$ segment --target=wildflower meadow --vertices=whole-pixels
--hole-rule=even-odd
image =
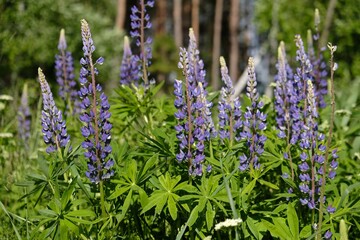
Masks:
[[[57,32],[58,42],[48,42],[55,52],[51,69],[41,66],[28,70],[36,74],[31,78],[16,85],[17,98],[5,89],[0,89],[0,239],[283,239],[287,240],[306,239],[360,239],[360,77],[344,84],[339,61],[340,43],[322,42],[320,34],[320,14],[318,9],[312,11],[314,22],[307,34],[300,33],[292,36],[292,41],[278,40],[273,57],[273,72],[268,74],[266,84],[258,73],[261,69],[261,60],[254,54],[241,63],[244,67],[244,76],[240,79],[243,86],[239,91],[238,80],[232,78],[232,67],[228,55],[216,57],[216,76],[219,80],[218,89],[210,80],[209,53],[201,51],[204,41],[195,26],[186,27],[183,44],[174,50],[176,63],[161,61],[153,36],[154,20],[154,9],[162,0],[131,0],[127,19],[129,28],[120,42],[113,40],[112,45],[121,45],[121,54],[117,65],[107,65],[107,56],[103,54],[92,29],[97,29],[97,21],[78,19],[76,33],[81,39],[81,44],[73,44],[65,26]],[[158,70],[159,60],[162,66],[173,69],[165,82]],[[116,74],[115,84],[110,85],[107,72],[110,67]]]

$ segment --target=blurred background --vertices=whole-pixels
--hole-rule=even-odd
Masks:
[[[151,76],[158,81],[167,81],[169,87],[176,77],[180,78],[177,66],[179,47],[188,45],[188,29],[192,26],[199,43],[200,55],[204,59],[207,77],[213,90],[219,89],[221,84],[218,59],[220,55],[225,57],[234,83],[238,82],[246,68],[248,56],[254,56],[257,60],[258,80],[263,83],[263,91],[273,78],[279,40],[285,42],[290,62],[294,61],[295,51],[294,36],[299,33],[306,44],[307,29],[314,30],[314,10],[318,7],[321,19],[319,27],[320,43],[325,47],[328,40],[338,47],[335,57],[340,69],[336,72],[336,81],[348,82],[360,76],[360,0],[156,0],[154,8],[149,10],[153,27],[147,34],[153,37],[153,60],[150,68]],[[49,82],[55,83],[54,62],[60,30],[64,27],[69,50],[73,55],[76,69],[79,69],[79,61],[82,55],[81,47],[80,20],[84,18],[89,22],[96,48],[95,55],[105,57],[105,63],[100,68],[100,81],[109,89],[119,84],[119,76],[124,36],[129,34],[130,26],[129,17],[132,5],[136,4],[138,0],[0,0],[0,94],[8,94],[18,98],[24,82],[28,82],[31,91],[38,89],[36,77],[38,67],[43,68]],[[29,94],[38,98],[41,93]],[[329,58],[326,50],[325,59]]]

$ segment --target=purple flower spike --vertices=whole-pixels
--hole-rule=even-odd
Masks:
[[[219,115],[218,114],[219,120],[219,135],[221,139],[230,139],[232,141],[234,137],[233,137],[239,130],[243,124],[241,118],[241,105],[239,99],[237,98],[234,99],[234,90],[231,79],[228,73],[228,69],[224,58],[220,56],[220,62],[222,79],[225,85],[221,90],[220,100],[218,105]]]
[[[260,111],[263,107],[263,103],[258,101],[258,95],[256,87],[257,83],[255,74],[255,70],[254,59],[250,56],[248,63],[248,71],[247,94],[251,102],[251,105],[247,107],[247,109],[244,115],[244,128],[243,132],[240,132],[240,137],[246,140],[247,145],[249,149],[249,153],[247,162],[241,163],[239,169],[242,171],[247,170],[251,166],[256,169],[260,169],[260,164],[258,161],[259,156],[263,153],[266,139],[266,136],[261,133],[262,131],[266,129],[266,115]]]
[[[85,175],[90,179],[90,181],[97,184],[101,181],[108,179],[115,174],[112,168],[114,161],[108,157],[112,150],[110,144],[111,140],[111,136],[110,132],[113,127],[109,121],[111,115],[109,111],[110,105],[107,97],[99,84],[96,84],[95,77],[99,71],[95,68],[95,64],[101,65],[104,60],[102,57],[98,58],[94,64],[92,53],[94,52],[95,48],[91,35],[88,23],[82,19],[81,24],[84,57],[79,61],[82,66],[80,73],[80,81],[82,86],[79,92],[80,98],[82,101],[81,105],[82,111],[79,119],[85,124],[81,129],[82,134],[85,139],[81,146],[87,151],[83,154],[88,158],[88,170]]]
[[[131,29],[130,33],[131,37],[136,40],[136,44],[140,49],[140,54],[134,58],[140,63],[140,67],[143,74],[142,78],[143,78],[145,85],[149,85],[148,77],[149,73],[148,68],[151,63],[152,56],[151,45],[152,41],[151,37],[145,37],[145,30],[151,29],[152,25],[150,21],[150,16],[147,11],[148,8],[152,8],[154,5],[154,1],[150,0],[139,0],[139,7],[134,5],[131,9],[131,13],[130,17],[131,21]]]
[[[53,97],[52,93],[43,73],[39,67],[38,72],[39,80],[42,92],[43,102],[43,107],[41,120],[42,124],[42,130],[44,142],[48,145],[46,152],[49,153],[59,150],[64,149],[69,142],[71,137],[67,133],[66,125],[63,119],[62,113],[56,106]]]
[[[27,84],[24,84],[20,105],[18,109],[18,125],[19,135],[27,148],[28,146],[28,141],[30,137],[31,117],[30,109],[28,103],[28,91]]]
[[[61,29],[60,36],[58,46],[59,53],[55,57],[55,62],[56,78],[59,85],[59,96],[65,101],[67,106],[70,110],[71,113],[76,113],[80,112],[78,99],[78,94],[76,90],[76,84],[74,70],[73,58],[71,52],[66,50],[67,46],[64,29]]]
[[[190,41],[188,51],[184,48],[180,48],[180,60],[178,66],[182,71],[185,78],[184,84],[181,80],[175,80],[174,85],[174,90],[175,100],[174,104],[178,111],[174,114],[179,123],[175,128],[177,137],[179,141],[180,153],[175,156],[179,162],[186,161],[188,162],[189,166],[188,170],[190,175],[197,176],[202,175],[203,169],[203,165],[205,158],[204,152],[205,146],[211,137],[215,135],[215,131],[210,109],[212,105],[206,98],[207,93],[204,88],[205,72],[203,69],[203,64],[199,57],[199,51],[193,47],[196,45],[192,30],[189,31]]]
[[[124,44],[123,57],[120,70],[121,71],[120,76],[120,84],[125,85],[129,85],[133,82],[136,86],[138,84],[140,77],[140,66],[137,58],[134,54],[133,56],[130,46],[129,39],[126,35],[124,38]]]

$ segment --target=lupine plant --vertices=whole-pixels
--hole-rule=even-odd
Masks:
[[[125,35],[124,40],[123,56],[120,71],[120,84],[124,85],[128,85],[133,83],[137,85],[140,77],[140,66],[138,63],[137,58],[134,54],[133,56],[130,46],[129,38]]]
[[[151,47],[150,46],[152,42],[152,38],[148,36],[146,38],[145,33],[146,29],[149,29],[153,26],[150,20],[150,16],[147,12],[147,9],[154,6],[154,0],[139,0],[139,6],[134,5],[131,9],[131,16],[130,14],[132,32],[131,30],[130,33],[131,37],[135,39],[136,43],[136,46],[140,48],[140,52],[139,55],[136,55],[137,60],[141,63],[142,77],[145,85],[149,85],[149,76],[148,67],[151,63],[150,61],[152,57]]]
[[[75,112],[79,109],[73,109],[78,107],[78,99],[76,87],[73,58],[71,52],[67,51],[67,44],[65,36],[65,31],[63,28],[60,33],[59,41],[58,46],[59,53],[55,57],[55,61],[56,79],[59,85],[59,95],[63,100],[67,107],[70,111],[71,114]]]
[[[112,129],[112,125],[109,121],[111,114],[109,111],[110,107],[107,97],[103,91],[101,86],[96,81],[96,77],[99,73],[95,65],[103,65],[104,59],[100,56],[94,63],[93,58],[93,53],[95,50],[94,42],[93,42],[89,26],[86,20],[81,20],[81,32],[83,44],[83,51],[84,55],[80,61],[81,66],[80,75],[80,83],[82,87],[79,92],[80,98],[82,100],[81,107],[83,111],[80,116],[80,120],[85,124],[81,129],[81,134],[85,139],[82,144],[82,146],[85,150],[84,155],[88,160],[86,175],[92,183],[99,184],[101,200],[102,213],[105,214],[104,199],[104,181],[110,178],[114,173],[113,169],[114,161],[108,157],[112,150],[112,147],[110,146],[111,138],[110,130]]]
[[[247,107],[244,116],[244,122],[243,120],[244,129],[239,135],[243,140],[244,138],[249,149],[249,153],[245,153],[239,157],[240,161],[239,169],[243,171],[249,168],[249,167],[258,169],[260,168],[259,157],[264,151],[264,145],[267,138],[262,132],[266,129],[266,114],[260,111],[263,108],[264,104],[259,100],[259,96],[257,90],[257,83],[255,73],[255,67],[253,58],[250,57],[248,63],[248,78],[246,92],[247,90],[247,95],[251,101],[251,105]]]
[[[18,111],[18,122],[19,136],[24,142],[25,146],[28,146],[27,140],[28,141],[30,137],[31,117],[31,115],[28,100],[28,88],[27,84],[24,84],[24,85],[21,97],[21,102]]]
[[[139,0],[131,9],[131,38],[125,38],[122,62],[120,67],[120,82],[112,95],[112,89],[104,89],[100,83],[107,84],[107,79],[100,79],[99,65],[105,64],[103,57],[96,57],[95,46],[88,22],[81,19],[82,58],[73,64],[71,56],[67,51],[64,31],[61,31],[56,60],[56,78],[60,92],[53,95],[50,87],[54,81],[47,81],[42,70],[38,69],[40,88],[32,90],[43,96],[38,109],[28,109],[26,84],[19,104],[19,135],[26,141],[36,140],[38,129],[29,129],[28,120],[36,121],[44,141],[38,147],[38,154],[26,160],[27,172],[17,185],[19,192],[10,192],[20,204],[12,204],[1,195],[0,201],[1,220],[0,229],[9,228],[6,238],[49,239],[316,239],[355,239],[360,235],[359,220],[360,202],[358,196],[360,189],[358,172],[360,165],[355,159],[359,121],[352,123],[345,110],[335,111],[335,72],[337,65],[334,61],[335,46],[329,44],[330,56],[329,70],[318,43],[317,17],[315,35],[309,34],[307,50],[299,34],[295,36],[295,44],[286,45],[297,49],[295,57],[286,53],[284,41],[279,44],[274,83],[274,99],[262,96],[259,91],[254,58],[250,57],[247,64],[246,90],[238,96],[234,93],[235,78],[231,80],[224,56],[220,58],[220,75],[223,85],[220,91],[213,91],[208,84],[206,72],[207,67],[200,52],[201,46],[190,27],[187,47],[180,47],[178,67],[183,75],[172,78],[171,94],[165,94],[163,83],[150,84],[148,67],[151,59],[151,41],[147,34],[151,27],[149,8],[154,6],[154,1]],[[64,118],[63,112],[56,106],[66,106],[78,101],[81,112],[73,118]],[[9,137],[0,132],[1,150],[10,145]],[[330,73],[330,91],[325,91],[326,72]],[[80,69],[78,90],[73,70]],[[139,49],[129,48],[132,37]],[[11,154],[5,151],[0,156],[1,161]],[[342,105],[349,100],[337,92],[341,99]],[[12,166],[12,161],[0,166]],[[0,238],[6,235],[0,231]]]
[[[48,145],[45,152],[50,153],[63,150],[70,141],[70,136],[68,135],[65,121],[64,121],[62,112],[58,109],[56,105],[49,85],[45,78],[45,76],[39,67],[38,72],[39,80],[41,88],[43,100],[43,107],[41,119],[41,123],[44,142]]]
[[[202,164],[205,159],[204,151],[205,145],[215,133],[210,110],[212,104],[206,100],[207,92],[203,89],[207,85],[205,81],[205,72],[203,69],[203,63],[200,59],[196,41],[193,31],[190,28],[189,37],[189,45],[188,50],[181,48],[180,53],[180,60],[178,66],[182,71],[185,78],[184,84],[181,80],[175,80],[174,87],[175,88],[174,93],[176,97],[175,106],[178,110],[175,114],[175,117],[178,121],[178,125],[174,128],[176,129],[177,137],[180,142],[180,152],[175,156],[179,162],[187,161],[190,175],[201,176],[203,171]]]

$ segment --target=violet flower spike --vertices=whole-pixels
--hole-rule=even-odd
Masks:
[[[188,170],[190,175],[195,176],[202,175],[202,168],[205,157],[204,152],[205,146],[212,136],[216,135],[213,122],[212,122],[210,109],[213,105],[206,100],[207,93],[204,89],[204,85],[202,83],[206,78],[202,79],[198,76],[205,77],[203,67],[199,65],[199,53],[197,49],[191,48],[190,45],[187,51],[185,48],[180,48],[180,59],[178,66],[182,71],[185,81],[176,80],[174,84],[174,93],[176,97],[174,104],[177,109],[175,116],[178,122],[175,128],[179,142],[179,153],[175,156],[179,162],[186,161],[188,162]],[[191,43],[192,34],[193,34],[191,29],[189,35]],[[190,54],[196,52],[196,54]]]
[[[19,135],[27,148],[28,146],[28,141],[30,137],[31,117],[30,109],[28,103],[28,90],[27,85],[25,82],[23,89],[20,105],[18,109],[18,125]]]
[[[46,152],[50,154],[51,153],[58,150],[64,149],[69,142],[70,141],[70,137],[67,133],[66,123],[63,119],[62,113],[56,106],[53,97],[52,93],[43,73],[39,67],[38,72],[39,80],[42,92],[43,102],[43,107],[41,120],[42,124],[42,130],[44,142],[48,145]]]
[[[62,28],[60,35],[58,46],[59,53],[55,57],[55,62],[56,78],[59,85],[59,96],[66,102],[67,106],[70,110],[70,112],[74,113],[79,112],[79,106],[78,97],[76,89],[76,85],[73,60],[71,52],[67,51],[67,45],[65,37],[65,32]]]
[[[101,181],[108,179],[115,174],[112,169],[114,162],[111,158],[109,159],[108,157],[112,150],[110,145],[111,139],[111,132],[112,126],[109,120],[111,113],[109,112],[110,106],[107,97],[99,84],[96,84],[95,77],[99,71],[95,68],[95,64],[101,65],[104,60],[102,57],[98,58],[94,65],[92,55],[95,49],[88,23],[82,19],[81,24],[84,57],[80,61],[81,67],[80,76],[81,88],[79,92],[80,98],[82,100],[81,107],[83,111],[79,119],[85,124],[81,129],[81,133],[85,139],[81,146],[87,151],[83,154],[88,158],[88,170],[85,175],[90,179],[90,181],[97,184]],[[87,81],[90,77],[91,82]]]
[[[248,63],[248,71],[247,94],[251,102],[251,105],[247,107],[246,113],[245,111],[244,116],[244,123],[243,121],[244,128],[243,132],[240,133],[240,137],[246,140],[247,145],[249,149],[249,154],[244,154],[239,157],[240,161],[239,170],[244,171],[251,167],[258,169],[260,168],[259,157],[264,151],[264,145],[267,138],[261,132],[266,129],[266,114],[262,113],[261,110],[263,106],[263,103],[258,101],[258,95],[256,87],[257,83],[255,73],[254,59],[250,56]]]
[[[126,35],[124,38],[124,42],[123,57],[120,70],[120,84],[123,85],[129,85],[133,83],[137,86],[140,78],[140,66],[136,57],[132,53],[130,46],[129,39]]]
[[[328,89],[327,78],[328,74],[326,61],[324,59],[323,52],[327,49],[323,46],[321,46],[319,41],[320,37],[318,26],[319,27],[320,22],[320,17],[318,9],[315,9],[315,17],[314,19],[315,31],[313,35],[309,29],[308,32],[308,55],[310,60],[313,67],[312,78],[313,76],[313,81],[315,89],[316,103],[319,108],[325,108],[326,104],[324,98],[328,93]],[[314,46],[317,48],[315,52]]]
[[[218,118],[219,116],[219,135],[221,139],[229,139],[232,143],[234,136],[242,126],[241,113],[241,105],[239,99],[237,98],[234,99],[234,90],[231,79],[228,73],[228,69],[224,58],[220,57],[220,67],[222,79],[225,85],[222,87],[218,107],[219,113]]]
[[[152,55],[151,46],[152,40],[149,36],[145,38],[145,30],[151,29],[152,25],[150,21],[150,16],[147,11],[147,8],[151,8],[155,5],[153,0],[139,0],[139,9],[135,4],[131,9],[131,13],[130,17],[131,21],[131,29],[130,33],[131,37],[136,40],[136,44],[140,49],[140,54],[136,57],[141,64],[141,70],[143,73],[142,77],[146,86],[149,84],[148,76],[149,76],[148,68],[151,63]]]

